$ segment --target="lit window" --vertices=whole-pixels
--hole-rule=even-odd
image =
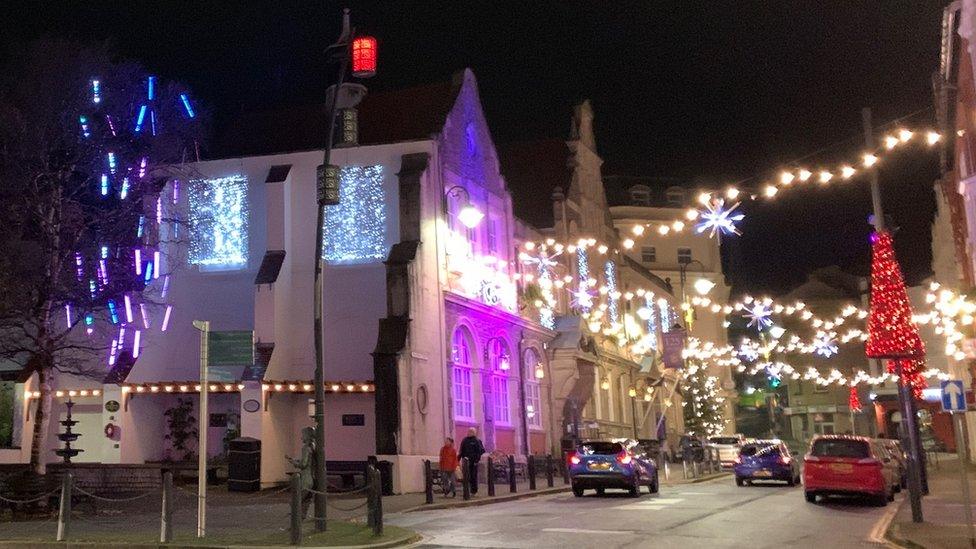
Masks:
[[[494,419],[495,423],[507,425],[510,424],[509,399],[508,388],[508,380],[506,375],[495,375],[493,379]]]
[[[651,197],[649,188],[642,185],[637,185],[630,189],[631,204],[639,206],[650,206],[650,201]]]
[[[677,260],[679,264],[688,264],[692,262],[692,252],[690,248],[684,247],[679,247],[677,250]]]
[[[643,246],[641,249],[641,261],[645,263],[652,263],[656,262],[656,248],[652,246]]]
[[[248,211],[247,180],[244,176],[236,175],[228,177],[190,181],[188,194],[189,204],[189,220],[191,235],[189,250],[189,263],[208,269],[235,269],[245,267],[248,259]]]
[[[529,427],[542,428],[542,423],[541,393],[539,380],[536,376],[536,369],[542,366],[538,353],[534,349],[530,348],[524,352],[525,386],[525,394],[526,416]]]
[[[497,231],[497,220],[491,218],[486,225],[487,233],[487,240],[488,252],[493,255],[497,254],[498,250]]]
[[[322,256],[328,263],[364,263],[385,259],[387,254],[386,237],[386,206],[383,179],[382,166],[345,166],[340,171],[340,203],[326,208],[323,230],[324,234]]]
[[[502,424],[510,424],[510,419],[508,385],[508,372],[511,367],[511,359],[506,345],[502,340],[495,338],[489,345],[489,365],[491,372],[491,376],[494,422]]]
[[[678,187],[672,187],[666,190],[665,196],[668,206],[677,207],[683,207],[686,203],[686,193],[685,189]]]
[[[469,335],[466,329],[460,327],[454,331],[452,342],[452,379],[454,403],[454,413],[455,419],[474,420],[471,372]]]

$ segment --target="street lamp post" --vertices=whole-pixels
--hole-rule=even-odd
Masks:
[[[919,523],[923,522],[921,496],[923,491],[922,478],[922,456],[920,450],[918,426],[913,404],[911,388],[904,380],[902,368],[900,360],[896,362],[897,367],[899,403],[902,415],[902,419],[908,440],[908,461],[909,469],[908,479],[909,497],[913,522]],[[871,191],[873,210],[873,222],[875,230],[878,234],[885,230],[885,223],[877,168],[871,171]],[[874,146],[874,141],[870,108],[863,108],[862,113],[862,120],[867,148],[871,150]]]
[[[324,415],[325,382],[323,352],[322,293],[322,264],[321,257],[324,241],[323,229],[326,206],[339,204],[338,167],[330,165],[337,114],[337,104],[342,93],[349,62],[353,60],[355,76],[366,78],[375,74],[375,40],[369,39],[373,49],[366,56],[352,60],[353,33],[350,24],[349,9],[343,11],[342,31],[336,42],[326,49],[327,61],[333,63],[337,62],[339,67],[337,81],[327,102],[327,114],[326,143],[323,155],[323,164],[318,167],[316,177],[317,211],[315,231],[313,302],[313,337],[315,357],[314,380],[314,418],[315,422],[314,475],[315,484],[314,503],[314,520],[316,531],[326,531],[326,498],[325,419]],[[372,62],[371,71],[360,70],[364,60]]]

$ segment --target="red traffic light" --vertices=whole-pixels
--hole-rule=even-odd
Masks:
[[[375,38],[371,36],[362,36],[354,39],[352,43],[352,75],[358,78],[369,78],[375,76],[377,63],[377,42]]]

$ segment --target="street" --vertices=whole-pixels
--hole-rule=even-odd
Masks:
[[[869,536],[877,524],[900,500],[882,509],[857,500],[838,500],[814,505],[804,502],[802,487],[789,487],[776,483],[737,488],[729,477],[697,484],[663,485],[659,495],[644,494],[638,499],[632,499],[622,492],[608,491],[606,496],[598,497],[589,490],[582,499],[567,493],[481,507],[400,514],[388,517],[390,523],[414,529],[425,537],[416,547],[556,547],[750,547],[821,547],[840,548],[873,546]]]

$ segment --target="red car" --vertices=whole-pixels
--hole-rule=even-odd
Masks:
[[[870,497],[876,505],[883,506],[894,499],[895,488],[899,483],[898,464],[892,460],[880,441],[865,437],[841,435],[816,436],[811,443],[809,453],[804,457],[803,478],[806,501],[815,503],[817,496],[842,495],[861,495]]]

